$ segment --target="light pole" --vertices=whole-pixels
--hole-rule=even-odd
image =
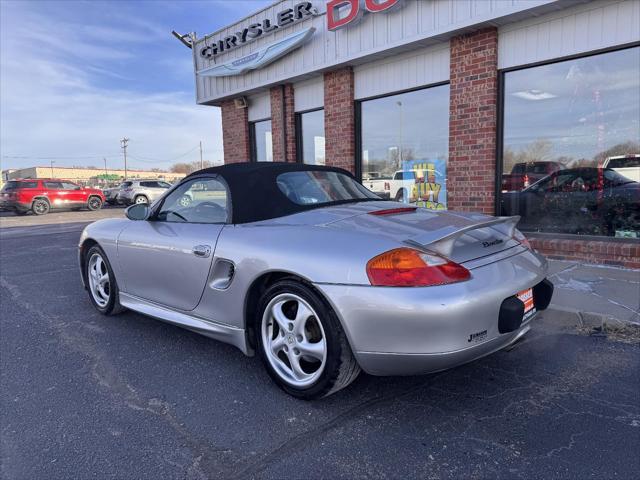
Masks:
[[[124,178],[125,182],[127,179],[127,147],[129,139],[128,138],[124,138],[120,140],[121,144],[121,148],[123,149],[125,173]]]
[[[56,162],[52,160],[50,162],[51,178],[54,178],[53,168],[53,164]]]
[[[108,176],[107,167],[107,162],[106,158],[103,158],[104,162],[105,174],[105,182],[107,179],[106,177]]]
[[[200,154],[200,169],[203,169],[203,153],[202,146],[202,142],[201,140],[199,144]]]

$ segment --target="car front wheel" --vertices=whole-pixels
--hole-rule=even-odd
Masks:
[[[135,197],[134,202],[136,204],[147,204],[149,203],[147,197],[143,195],[139,195]]]
[[[105,315],[113,315],[121,312],[123,309],[119,302],[119,292],[114,273],[104,252],[99,246],[95,245],[89,249],[86,255],[85,264],[86,281],[91,301],[96,309],[101,313]]]
[[[325,397],[347,386],[356,379],[360,371],[338,319],[332,309],[314,290],[299,282],[292,280],[281,280],[267,289],[261,298],[257,322],[260,326],[256,329],[260,354],[271,377],[286,392],[298,398],[309,400]]]

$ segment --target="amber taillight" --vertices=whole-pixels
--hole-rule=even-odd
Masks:
[[[468,280],[471,276],[469,271],[464,267],[450,260],[436,254],[423,252],[410,248],[398,248],[384,253],[375,257],[368,262],[366,270],[371,285],[376,286],[411,287],[423,287],[449,284]]]

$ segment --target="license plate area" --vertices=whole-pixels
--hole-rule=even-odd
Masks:
[[[523,323],[531,319],[536,312],[534,301],[533,290],[534,289],[531,288],[518,292],[516,296],[524,305],[524,312],[522,320]]]

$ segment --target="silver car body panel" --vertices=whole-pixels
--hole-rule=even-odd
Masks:
[[[529,327],[525,324],[517,331],[506,334],[498,333],[498,311],[503,300],[542,281],[548,272],[546,260],[510,237],[515,220],[506,218],[499,221],[488,215],[419,209],[414,212],[385,216],[368,215],[373,211],[399,207],[397,202],[364,202],[316,209],[271,220],[239,225],[210,225],[105,219],[89,225],[82,234],[81,244],[89,239],[101,245],[110,261],[122,293],[123,304],[132,309],[233,344],[247,354],[253,354],[246,337],[247,295],[254,283],[266,274],[275,272],[292,274],[313,285],[335,309],[358,361],[365,371],[378,375],[423,373],[440,370],[483,356],[512,342]],[[427,245],[442,239],[453,234],[456,240],[449,246],[450,257],[471,270],[471,280],[449,285],[415,288],[371,287],[366,271],[366,262],[385,251],[409,245]],[[219,259],[235,267],[232,281],[222,289],[214,266]],[[211,245],[211,258],[197,258],[191,251],[197,245]],[[443,232],[443,228],[454,225],[454,229]],[[470,341],[472,335],[487,330]]]

